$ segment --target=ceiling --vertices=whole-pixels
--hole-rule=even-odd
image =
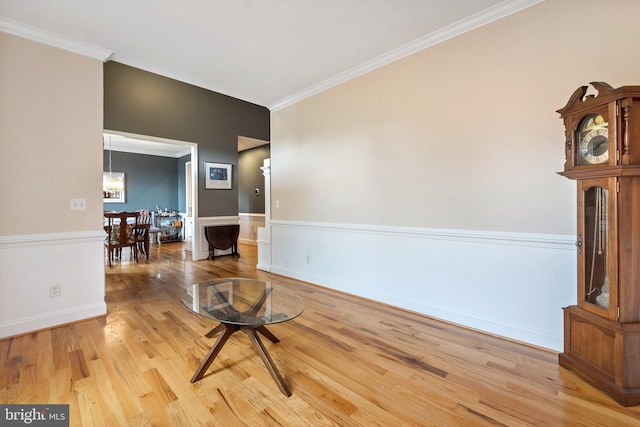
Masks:
[[[538,3],[543,0],[191,0],[184,2],[165,0],[0,0],[0,30],[35,39],[65,48],[75,43],[100,49],[108,54],[102,57],[267,107],[273,111],[413,53]]]

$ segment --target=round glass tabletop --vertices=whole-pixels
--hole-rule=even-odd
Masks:
[[[280,323],[290,320],[300,315],[304,310],[304,303],[301,297],[275,284],[269,282],[251,279],[235,278],[225,278],[196,283],[184,290],[183,297],[183,304],[192,311],[203,316],[223,323],[244,326],[256,326]]]

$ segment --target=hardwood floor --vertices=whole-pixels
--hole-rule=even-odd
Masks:
[[[71,426],[529,426],[640,426],[640,407],[625,408],[557,364],[557,354],[503,340],[348,295],[256,270],[256,247],[240,245],[241,258],[220,257],[213,261],[192,262],[180,242],[152,247],[150,261],[115,261],[113,268],[106,267],[106,288],[107,316],[0,341],[0,403],[44,404],[69,403]],[[294,395],[287,399],[279,390],[245,335],[234,334],[202,380],[192,385],[188,382],[216,338],[203,337],[215,324],[190,312],[181,304],[182,287],[212,277],[245,277],[266,279],[295,291],[305,299],[306,311],[296,319],[270,328],[280,339],[280,343],[264,342]]]

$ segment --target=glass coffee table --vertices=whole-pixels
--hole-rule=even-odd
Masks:
[[[300,315],[304,309],[304,302],[300,297],[275,284],[258,280],[238,278],[216,279],[198,283],[186,288],[183,294],[183,304],[195,313],[221,323],[204,335],[210,338],[222,332],[204,360],[191,379],[191,384],[202,378],[213,361],[232,334],[238,331],[245,332],[283,394],[290,397],[291,393],[259,337],[258,332],[273,343],[279,342],[278,338],[266,328],[266,326],[288,321]]]

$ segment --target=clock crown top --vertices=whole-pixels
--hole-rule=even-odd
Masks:
[[[640,97],[640,86],[623,86],[615,89],[607,83],[603,82],[591,82],[590,85],[598,92],[597,95],[586,95],[589,86],[582,86],[576,89],[565,106],[556,111],[563,117],[597,106],[602,105],[615,100],[627,97]]]

